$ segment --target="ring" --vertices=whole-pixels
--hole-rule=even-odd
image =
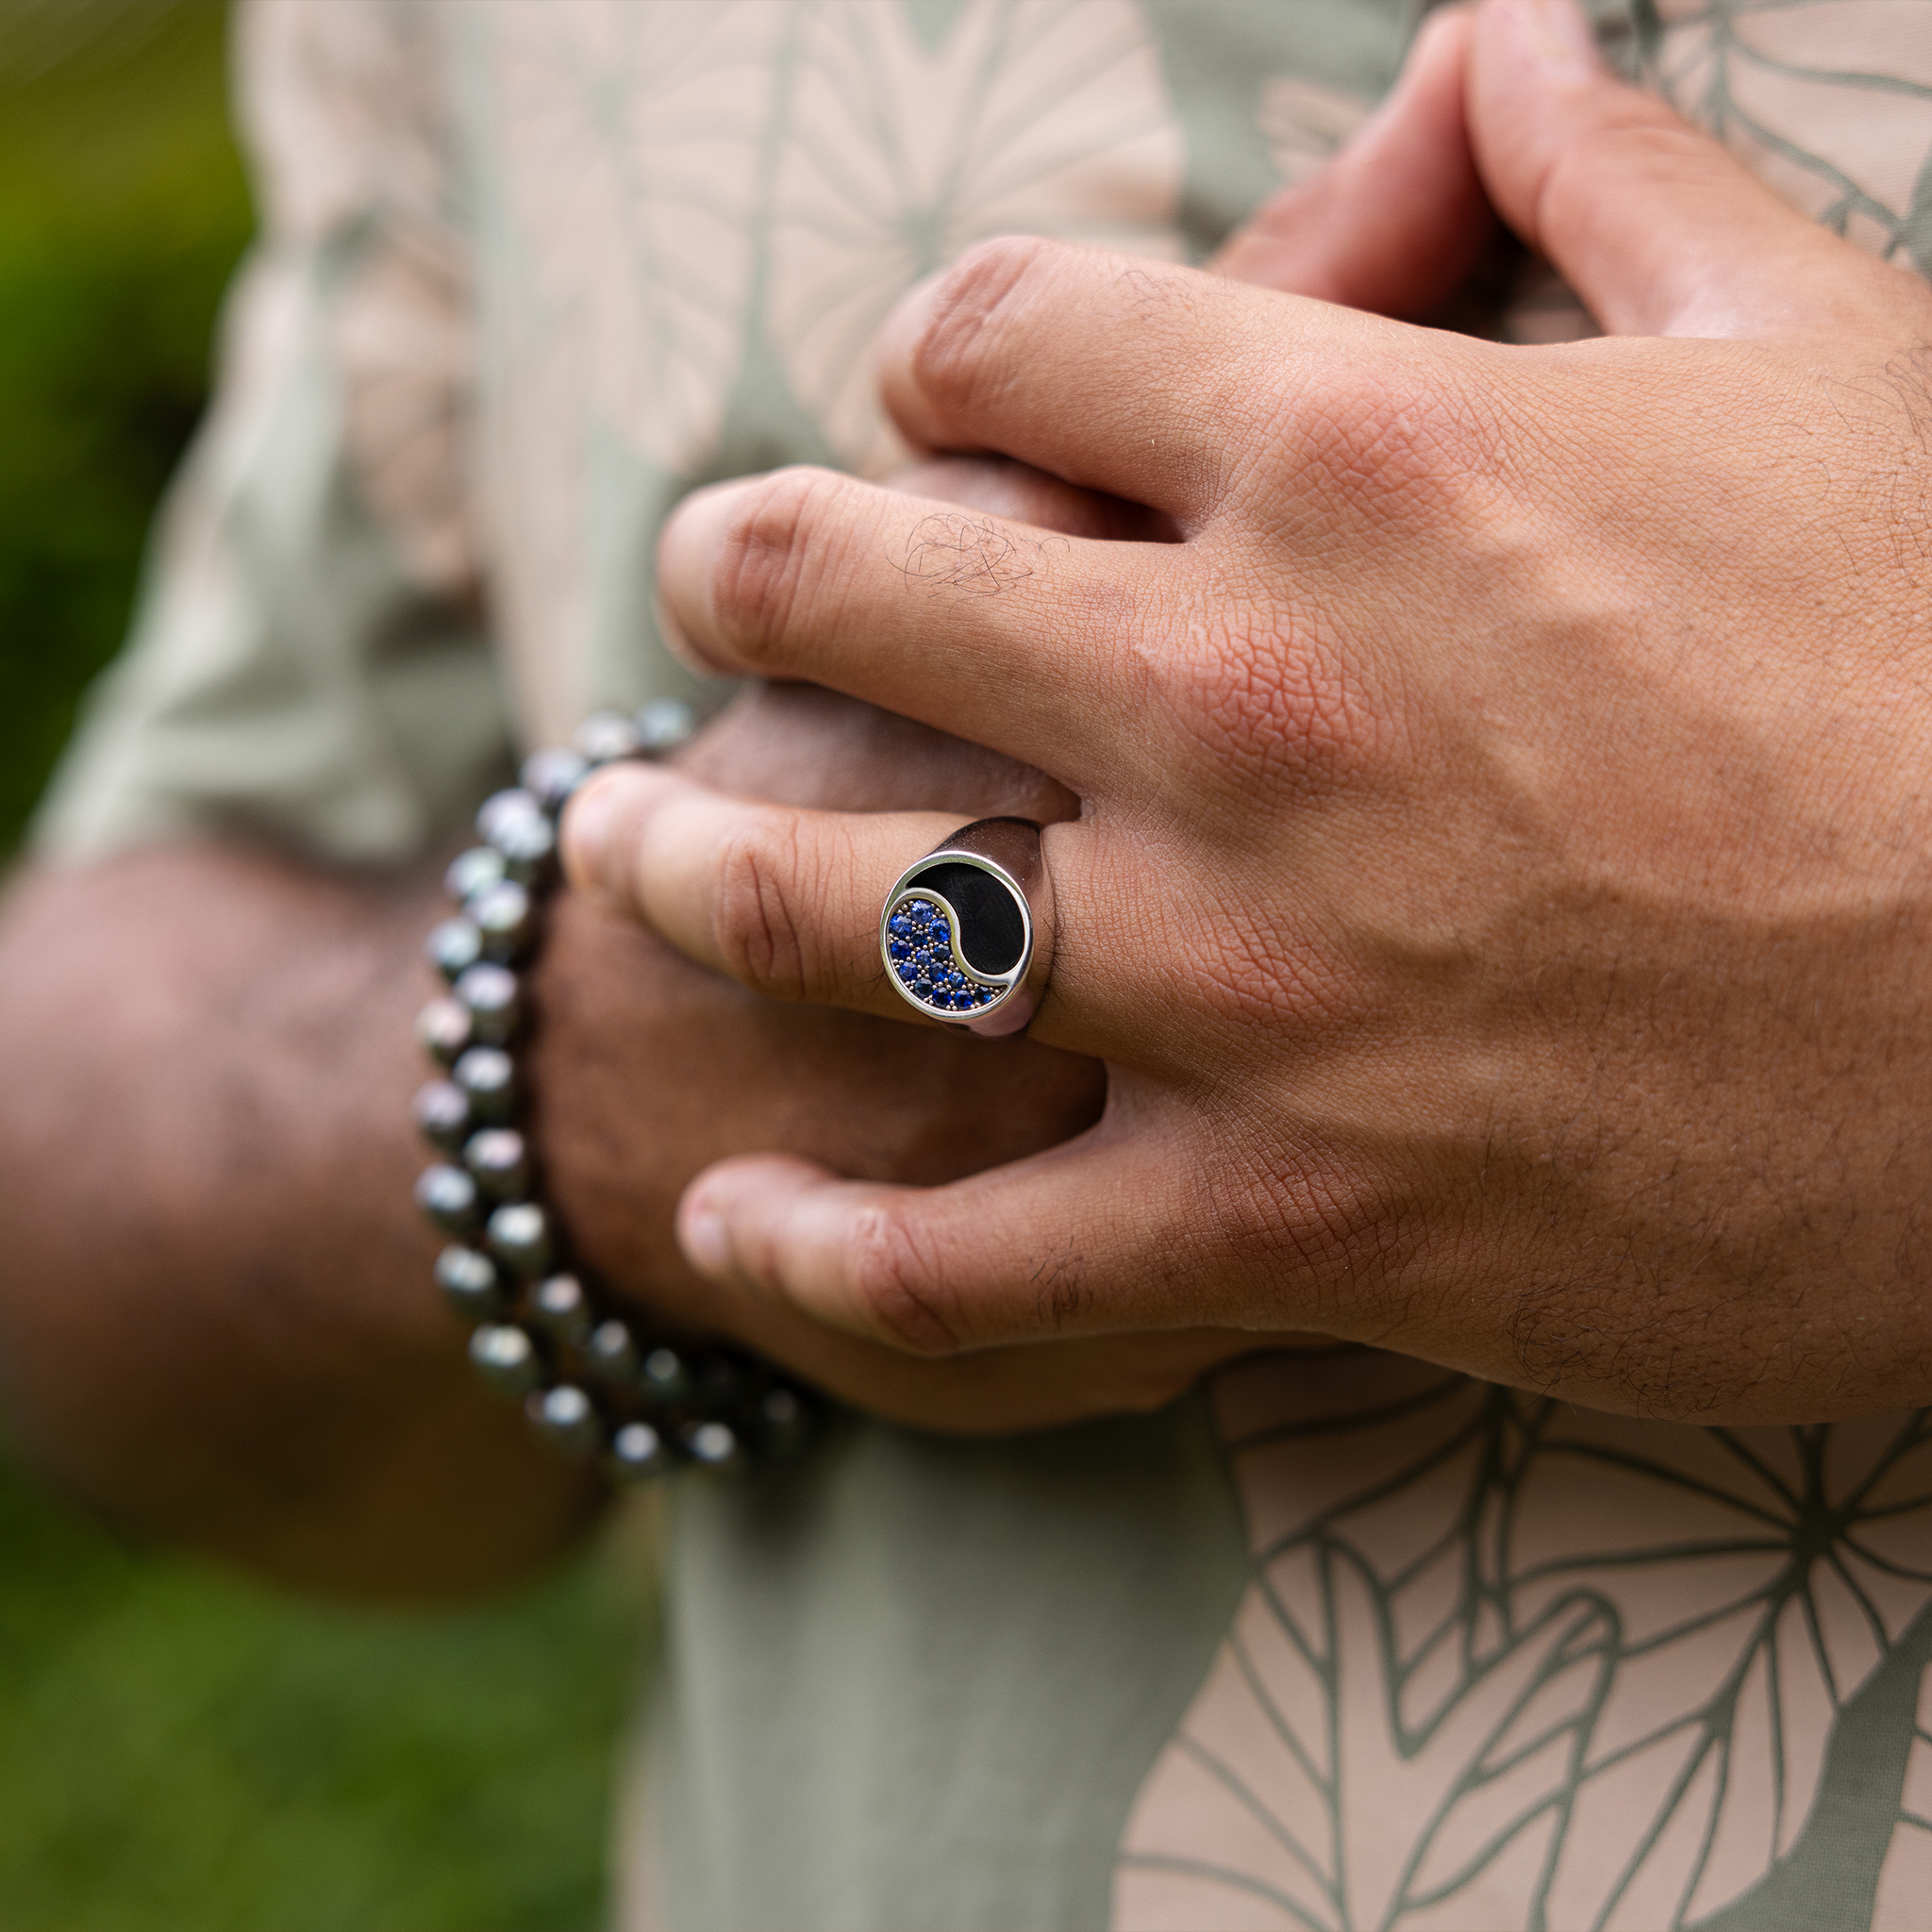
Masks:
[[[880,953],[892,986],[917,1012],[948,1025],[987,1039],[1020,1033],[1034,1017],[1050,971],[1053,946],[1051,887],[1042,858],[1040,825],[1019,818],[993,818],[963,825],[900,874],[886,898],[879,920]]]

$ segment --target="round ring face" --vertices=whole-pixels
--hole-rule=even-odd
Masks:
[[[896,991],[920,1013],[957,1024],[987,1014],[1005,1002],[1024,978],[1033,950],[1033,923],[1024,891],[1001,867],[971,854],[942,851],[923,858],[902,874],[888,896],[880,918],[880,954]]]

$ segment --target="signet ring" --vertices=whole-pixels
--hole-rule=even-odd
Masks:
[[[903,872],[887,893],[879,919],[880,953],[890,982],[914,1010],[949,1027],[990,1039],[1018,1035],[1033,1019],[1050,974],[1053,949],[1052,894],[1037,823],[1018,818],[991,818],[965,824]]]

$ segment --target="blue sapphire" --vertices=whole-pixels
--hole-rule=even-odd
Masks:
[[[922,998],[929,998],[933,992],[933,988],[930,980],[922,974],[911,982],[911,989],[916,995]]]
[[[913,949],[909,942],[904,940],[896,939],[891,941],[889,949],[891,957],[896,960],[907,960],[912,957]]]
[[[888,931],[896,937],[909,940],[915,935],[914,924],[902,912],[893,915],[888,924]]]

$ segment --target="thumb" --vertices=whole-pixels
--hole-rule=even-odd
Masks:
[[[1474,21],[1467,68],[1467,125],[1482,180],[1498,210],[1526,243],[1548,257],[1607,333],[1720,337],[1872,328],[1874,292],[1899,303],[1923,294],[1917,282],[1815,225],[1758,182],[1714,140],[1688,125],[1661,101],[1612,76],[1598,58],[1590,25],[1572,0],[1486,0]]]
[[[1495,229],[1494,218],[1479,183],[1464,129],[1464,64],[1470,24],[1467,9],[1457,6],[1431,15],[1419,32],[1394,89],[1344,147],[1313,178],[1273,195],[1224,246],[1211,265],[1230,278],[1406,320],[1425,319],[1458,291]]]

